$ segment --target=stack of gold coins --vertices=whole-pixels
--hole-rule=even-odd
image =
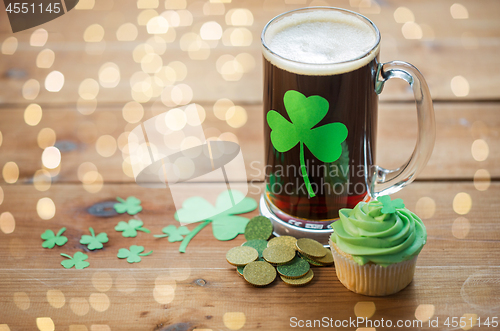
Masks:
[[[245,238],[248,240],[239,247],[232,248],[226,256],[229,263],[237,267],[237,272],[249,283],[258,287],[265,286],[273,282],[278,273],[280,277],[287,285],[296,286],[306,285],[313,280],[314,273],[311,267],[320,267],[333,265],[333,257],[331,251],[315,240],[306,238],[298,239],[291,236],[283,236],[270,238],[273,230],[271,221],[264,216],[257,216],[250,220],[245,230]]]

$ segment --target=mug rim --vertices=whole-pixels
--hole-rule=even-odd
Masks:
[[[285,61],[297,64],[306,64],[310,66],[341,65],[346,64],[360,60],[370,55],[373,51],[377,49],[380,43],[381,37],[380,32],[377,26],[369,19],[365,16],[359,13],[346,9],[337,7],[327,6],[314,6],[310,7],[304,7],[290,10],[282,13],[276,16],[269,21],[264,27],[261,34],[261,44],[265,49],[267,51],[273,55]],[[320,63],[311,63],[294,60],[284,57],[274,52],[266,43],[265,38],[265,34],[269,26],[274,22],[282,17],[293,13],[307,10],[332,10],[346,13],[354,15],[366,21],[374,30],[376,34],[376,41],[373,46],[366,52],[360,56],[356,58],[345,61],[336,62]]]

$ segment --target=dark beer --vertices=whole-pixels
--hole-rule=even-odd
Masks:
[[[293,19],[305,22],[294,22],[289,32],[282,28],[287,34],[283,42],[294,43],[303,43],[294,50],[293,45],[279,45],[273,48],[273,40],[266,41],[271,52],[264,50],[264,112],[275,111],[292,123],[285,107],[283,98],[287,91],[298,91],[306,97],[320,96],[328,101],[328,112],[313,129],[330,123],[343,123],[348,131],[347,138],[341,143],[342,153],[335,162],[321,162],[305,145],[303,152],[308,177],[315,196],[311,197],[305,186],[305,181],[300,169],[300,143],[284,153],[277,151],[270,139],[271,129],[267,121],[264,121],[266,172],[266,196],[272,207],[295,218],[316,221],[324,221],[337,218],[340,208],[352,208],[367,195],[374,162],[377,120],[377,95],[374,88],[374,76],[376,72],[378,49],[359,49],[361,56],[357,56],[350,49],[347,55],[334,52],[338,47],[352,39],[354,44],[361,42],[364,48],[379,44],[375,34],[368,25],[365,29],[355,23],[355,28],[347,26],[347,37],[343,30],[342,24],[352,24],[341,17],[338,22],[334,16],[329,23],[329,17],[309,17],[304,19],[299,16]],[[332,35],[325,24],[333,23],[333,29],[340,27],[341,36]],[[301,36],[297,29],[300,24],[307,24],[307,36]],[[328,59],[328,46],[334,50],[333,59]],[[316,57],[315,48],[318,44],[328,44],[320,46],[320,54]],[[329,45],[330,41],[324,38],[342,39],[340,42],[334,41]],[[309,40],[315,36],[319,38],[318,43]],[[362,39],[374,37],[370,44]],[[316,22],[318,33],[314,32]],[[356,30],[360,30],[360,35],[356,35]],[[296,38],[293,33],[299,34]]]

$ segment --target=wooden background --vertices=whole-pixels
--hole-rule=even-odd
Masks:
[[[77,8],[50,23],[12,35],[5,11],[0,9],[0,229],[0,330],[70,330],[290,330],[290,318],[306,319],[370,317],[374,320],[424,320],[423,327],[409,327],[404,330],[484,330],[469,322],[500,316],[500,222],[500,149],[499,139],[500,117],[500,4],[497,0],[455,1],[352,0],[348,1],[289,0],[161,1],[81,0]],[[137,238],[124,238],[112,228],[120,221],[130,219],[124,215],[106,218],[92,216],[86,210],[94,204],[132,195],[142,199],[144,210],[138,215],[153,233],[161,233],[162,227],[175,223],[172,196],[166,189],[145,189],[136,185],[131,171],[126,136],[141,122],[174,107],[195,103],[205,113],[205,137],[237,140],[242,147],[251,197],[257,199],[263,187],[262,76],[260,33],[266,22],[281,12],[309,5],[329,5],[353,10],[368,16],[379,28],[382,35],[381,61],[402,60],[417,65],[428,81],[436,110],[437,136],[433,155],[417,181],[396,195],[424,219],[430,239],[419,257],[414,282],[402,292],[386,298],[363,297],[346,290],[336,279],[334,268],[315,269],[315,279],[308,287],[292,288],[279,281],[265,288],[255,288],[245,283],[224,259],[227,250],[244,242],[242,236],[224,243],[214,239],[209,226],[193,239],[185,254],[178,253],[178,245],[140,232]],[[415,141],[416,121],[412,94],[405,83],[390,80],[381,96],[377,164],[395,168],[410,156]],[[107,232],[110,240],[103,250],[89,253],[90,267],[84,270],[62,269],[60,252],[72,254],[84,248],[77,241],[91,225],[97,232]],[[135,244],[155,252],[135,265],[116,258],[117,249]],[[162,61],[162,70],[177,78],[160,84],[149,71],[150,64],[138,50],[146,47]],[[57,230],[65,225],[68,244],[50,250],[42,249],[40,235],[47,229]],[[165,12],[171,26],[168,32],[154,39],[144,24],[147,19]],[[220,119],[214,114],[214,104],[224,98],[241,107],[232,118]],[[54,144],[62,153],[60,164],[52,171],[42,161],[42,152]],[[178,189],[184,195],[212,192],[220,183],[192,183]],[[216,22],[223,32],[219,41],[201,40],[205,22]],[[132,118],[123,109],[132,102],[144,110],[144,117]],[[447,318],[466,316],[468,323],[463,328],[443,325]],[[54,83],[54,70],[64,75],[64,84],[55,92],[48,91]],[[428,320],[439,320],[439,328],[429,327]],[[111,78],[116,86],[106,88],[106,78]],[[118,68],[119,78],[113,70],[103,73],[105,67]],[[338,330],[357,330],[350,326]]]

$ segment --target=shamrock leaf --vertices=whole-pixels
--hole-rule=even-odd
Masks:
[[[175,219],[184,223],[194,223],[203,220],[203,222],[190,232],[184,239],[179,249],[180,252],[184,252],[191,239],[202,229],[210,223],[212,223],[212,229],[214,237],[221,241],[225,241],[233,239],[239,234],[243,234],[249,219],[234,215],[245,213],[252,211],[258,206],[254,199],[247,197],[241,192],[234,190],[228,190],[223,192],[217,197],[215,206],[212,205],[202,197],[195,196],[185,200],[181,209],[176,212]]]
[[[145,253],[141,254],[144,250],[144,246],[141,246],[133,245],[128,248],[130,249],[123,248],[119,249],[119,251],[117,255],[117,257],[121,259],[126,258],[128,263],[137,263],[141,261],[141,256],[147,256],[154,252],[152,251]]]
[[[64,260],[60,263],[64,268],[69,269],[73,267],[74,265],[75,269],[83,269],[89,266],[90,265],[89,263],[85,261],[88,257],[89,256],[81,252],[76,252],[73,257],[69,255],[63,253],[59,254],[64,257],[68,258],[68,260]]]
[[[345,125],[339,122],[326,124],[322,126],[314,128],[328,113],[329,105],[328,101],[322,97],[317,95],[306,97],[298,91],[290,90],[284,94],[284,105],[291,122],[286,119],[276,111],[272,110],[267,113],[267,122],[271,129],[270,139],[275,149],[279,152],[287,152],[298,144],[300,145],[300,168],[308,193],[311,198],[315,196],[308,176],[304,158],[304,145],[306,145],[313,155],[319,160],[323,162],[330,163],[335,161],[342,155],[342,149],[341,144],[347,137],[348,131]]]
[[[403,200],[399,198],[391,201],[391,200],[390,196],[386,195],[387,196],[381,196],[376,199],[381,202],[382,202],[383,207],[381,210],[382,213],[390,214],[391,213],[395,213],[396,209],[400,209],[405,208],[405,206]]]
[[[125,237],[136,237],[137,235],[137,231],[141,231],[146,233],[150,233],[150,230],[142,227],[143,226],[143,222],[139,220],[135,219],[132,219],[127,222],[121,221],[115,226],[115,230],[118,231],[123,231],[122,236]]]
[[[82,244],[89,245],[86,247],[90,250],[101,249],[103,248],[103,243],[107,243],[108,242],[108,238],[106,233],[101,233],[96,236],[92,227],[90,227],[89,230],[91,234],[91,236],[87,235],[83,235],[81,238],[80,243]]]
[[[178,229],[175,225],[169,225],[169,226],[162,228],[162,232],[166,234],[162,235],[154,235],[154,237],[159,238],[161,238],[168,237],[168,241],[171,242],[181,241],[184,239],[183,235],[187,235],[190,232],[188,228],[184,226],[180,226]]]
[[[46,230],[41,236],[41,238],[45,240],[42,244],[42,247],[52,249],[55,245],[59,246],[63,246],[68,240],[67,236],[62,236],[62,234],[66,229],[64,226],[63,229],[62,227],[56,235],[52,230]]]
[[[134,215],[142,211],[141,201],[135,197],[131,196],[124,200],[118,196],[116,200],[120,202],[114,205],[114,208],[116,212],[121,214],[126,212],[130,215]]]

